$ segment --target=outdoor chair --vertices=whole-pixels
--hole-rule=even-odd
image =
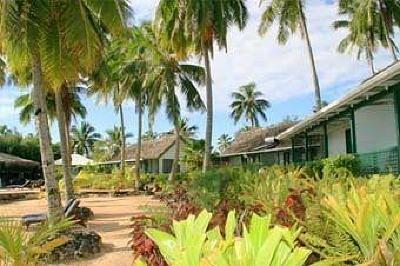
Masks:
[[[27,229],[30,225],[34,224],[43,223],[47,220],[47,213],[38,213],[34,214],[30,214],[22,216],[21,222]],[[79,207],[80,201],[76,199],[71,199],[66,202],[64,209],[64,216],[68,218],[72,216],[75,210]]]

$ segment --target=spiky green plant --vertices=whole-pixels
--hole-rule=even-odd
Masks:
[[[40,257],[50,252],[55,248],[66,243],[69,239],[66,237],[56,236],[56,234],[70,227],[73,223],[69,220],[63,220],[51,225],[46,224],[41,226],[33,232],[26,231],[19,221],[6,219],[7,218],[0,218],[0,265],[6,265],[23,266],[36,265]]]
[[[237,226],[235,214],[232,210],[229,214],[225,228],[225,236],[223,237],[218,227],[211,230],[207,230],[212,214],[204,210],[197,218],[191,215],[186,220],[178,222],[174,221],[173,226],[173,235],[153,229],[147,231],[148,236],[154,240],[159,247],[162,254],[169,264],[175,266],[177,265],[182,266],[188,265],[192,266],[201,265],[239,265],[243,266],[252,265],[303,265],[311,252],[305,248],[297,246],[297,238],[301,229],[290,229],[278,226],[271,227],[271,216],[261,217],[254,214],[251,220],[249,228],[243,225],[243,237],[236,237],[234,233]]]

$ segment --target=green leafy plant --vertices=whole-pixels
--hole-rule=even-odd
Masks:
[[[359,176],[361,172],[361,163],[359,158],[353,155],[339,155],[339,156],[331,158],[324,159],[323,162],[324,166],[322,170],[324,177],[335,177],[354,176]]]
[[[45,256],[55,248],[64,244],[70,240],[66,237],[56,235],[58,233],[70,227],[73,223],[69,220],[63,220],[50,226],[47,224],[41,226],[33,232],[27,232],[19,221],[3,219],[0,219],[0,260],[3,265],[25,266],[30,265],[36,265],[41,257]]]
[[[278,226],[271,227],[271,216],[261,217],[255,214],[252,217],[249,228],[243,225],[243,237],[235,237],[235,229],[237,226],[235,214],[232,210],[228,215],[224,237],[221,233],[218,227],[207,231],[212,215],[206,211],[202,211],[197,217],[191,215],[185,220],[179,222],[173,221],[173,235],[154,229],[147,230],[147,235],[155,241],[166,261],[172,266],[221,265],[241,265],[245,266],[249,265],[303,265],[311,252],[305,248],[297,246],[296,240],[300,232],[300,229],[290,229]]]

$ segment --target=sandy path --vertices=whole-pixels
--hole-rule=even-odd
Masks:
[[[80,266],[87,265],[94,265],[98,266],[103,265],[109,266],[113,265],[124,266],[132,265],[133,259],[132,250],[126,245],[130,238],[128,233],[132,230],[127,226],[131,223],[129,219],[135,214],[143,211],[141,207],[148,206],[155,206],[160,204],[158,200],[154,200],[147,196],[129,196],[131,197],[113,198],[104,198],[102,197],[81,199],[81,206],[85,206],[91,208],[95,215],[94,219],[88,223],[88,229],[95,231],[101,235],[103,244],[102,253],[97,256],[93,259],[70,263],[68,265]],[[46,207],[46,200],[31,200],[27,201],[17,201],[0,205],[0,216],[4,216],[19,217],[25,214],[45,211]]]

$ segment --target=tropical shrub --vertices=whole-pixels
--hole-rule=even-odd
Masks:
[[[2,265],[10,265],[19,266],[36,265],[41,257],[42,258],[49,253],[55,248],[64,244],[70,240],[66,236],[55,237],[59,232],[69,228],[72,224],[72,222],[68,220],[64,220],[52,225],[43,225],[33,232],[27,232],[20,222],[15,220],[8,220],[3,217],[0,221],[0,261]]]
[[[361,172],[361,163],[359,158],[353,155],[339,155],[339,156],[331,158],[324,159],[323,162],[324,166],[322,170],[324,177],[335,177],[354,176],[352,177],[360,176]]]
[[[294,228],[290,229],[278,226],[271,226],[271,216],[261,217],[255,214],[252,216],[249,228],[243,225],[237,225],[234,211],[229,213],[225,229],[224,236],[218,227],[208,230],[209,223],[213,214],[203,211],[197,217],[190,215],[185,221],[173,221],[173,235],[154,229],[148,229],[146,233],[158,246],[161,253],[169,265],[189,266],[204,265],[241,265],[245,266],[249,265],[303,265],[311,251],[302,247],[298,247],[296,240],[301,230]],[[243,226],[243,237],[235,237],[235,229],[238,226]]]
[[[320,189],[326,196],[320,198],[307,206],[307,217],[303,223],[307,232],[302,235],[302,240],[310,248],[324,258],[336,257],[353,264],[365,263],[365,265],[398,265],[400,261],[400,212],[398,180],[392,176],[376,176],[369,180],[352,178],[346,181],[338,180],[338,183],[331,183],[332,188]],[[317,186],[326,186],[326,182]],[[331,193],[326,193],[329,189]]]

